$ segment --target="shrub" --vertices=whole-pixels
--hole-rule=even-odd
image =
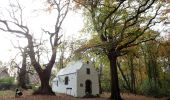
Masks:
[[[12,83],[14,83],[14,79],[16,78],[13,77],[3,77],[5,78],[0,78],[0,90],[5,90],[13,88],[17,87]]]
[[[0,83],[6,83],[13,84],[15,79],[14,77],[3,77],[5,78],[0,78]]]
[[[12,84],[6,83],[0,83],[0,90],[5,90],[10,89],[11,85]]]
[[[111,87],[110,82],[104,81],[102,82],[101,83],[102,91],[106,92],[110,92]]]
[[[150,95],[151,96],[158,97],[167,96],[165,97],[170,96],[170,85],[168,81],[160,80],[159,80],[158,84],[155,84],[154,80],[150,80],[146,79],[142,84],[140,88],[140,92],[145,95]]]
[[[167,100],[170,100],[170,97],[168,97]]]

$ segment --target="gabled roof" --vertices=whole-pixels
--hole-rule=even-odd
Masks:
[[[74,73],[82,67],[83,63],[83,61],[82,60],[78,60],[78,61],[71,62],[64,68],[60,70],[57,74],[57,76],[68,74]]]

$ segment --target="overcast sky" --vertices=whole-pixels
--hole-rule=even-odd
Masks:
[[[40,36],[41,32],[41,28],[45,28],[47,30],[53,30],[54,25],[56,18],[56,13],[54,12],[48,12],[44,10],[47,10],[47,4],[44,2],[47,0],[18,0],[20,3],[24,8],[23,14],[24,16],[24,21],[28,26],[29,28],[35,35]],[[79,11],[79,13],[73,11],[69,11],[69,12],[63,24],[62,29],[62,34],[63,32],[66,38],[70,38],[73,36],[75,37],[81,34],[78,32],[82,29],[83,25],[83,20],[82,15]],[[6,61],[6,62],[15,57],[16,53],[16,51],[13,47],[10,41],[11,40],[15,43],[17,39],[14,35],[10,35],[1,31],[0,32],[0,61]],[[9,0],[0,0],[0,19],[2,16],[6,18],[8,17],[8,13],[6,9],[9,9]],[[162,26],[160,23],[159,25],[157,24],[153,29],[161,31],[166,27],[162,27]],[[25,45],[25,41],[23,40],[22,40],[21,44]],[[15,2],[15,0],[11,0],[11,2]],[[21,41],[20,38],[19,41]],[[160,34],[163,35],[165,34]]]
[[[45,12],[45,7],[46,5],[44,1],[46,0],[18,0],[20,3],[24,8],[24,15],[25,21],[33,33],[37,33],[34,35],[41,35],[38,33],[41,33],[41,28],[45,28],[48,30],[54,26],[50,23],[54,23],[56,19],[56,13],[54,12]],[[81,14],[70,10],[63,24],[62,29],[63,32],[66,38],[69,38],[73,36],[77,36],[82,28],[83,26],[83,19]],[[0,53],[0,61],[2,61],[6,62],[13,58],[16,54],[16,50],[13,47],[10,41],[11,39],[14,43],[18,39],[14,37],[16,36],[10,35],[1,31],[0,32],[0,48],[1,46]],[[2,17],[7,17],[8,12],[5,10],[9,8],[9,4],[8,0],[0,0],[0,13],[1,15],[3,11],[4,16]],[[24,44],[24,41],[21,43]],[[12,0],[10,1],[14,1],[16,0]],[[4,13],[5,11],[5,15]]]

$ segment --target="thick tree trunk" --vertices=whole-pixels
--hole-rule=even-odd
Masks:
[[[40,95],[38,94],[45,95],[55,95],[55,94],[52,90],[51,86],[49,85],[50,75],[48,75],[52,73],[51,72],[46,70],[44,70],[40,75],[39,73],[40,82],[41,80],[41,85],[38,90],[37,90],[32,94],[36,95]]]
[[[19,86],[24,89],[27,89],[26,82],[26,72],[25,71],[21,69],[19,74],[18,81],[18,86]]]
[[[55,95],[55,94],[52,90],[51,85],[50,87],[49,82],[51,74],[51,70],[55,62],[56,56],[56,51],[53,51],[53,53],[50,60],[45,69],[42,69],[40,64],[38,64],[40,63],[36,61],[34,48],[33,44],[32,37],[31,35],[27,35],[28,43],[28,47],[30,51],[28,53],[30,57],[31,61],[31,63],[34,67],[36,71],[37,72],[41,82],[41,85],[38,90],[33,93],[35,95],[40,95],[38,94],[43,95]]]
[[[119,84],[118,77],[117,68],[116,64],[117,56],[116,57],[114,53],[109,53],[108,56],[108,58],[110,62],[110,68],[111,82],[111,97],[110,98],[114,100],[122,100],[120,94]]]
[[[27,54],[26,56],[26,52],[25,50],[22,54],[22,58],[23,56],[22,61],[22,66],[19,72],[18,80],[18,84],[21,88],[26,89],[27,89],[26,82],[26,73],[27,75],[26,70],[26,60]]]

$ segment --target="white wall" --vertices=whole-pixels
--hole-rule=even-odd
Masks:
[[[79,71],[78,69],[77,76],[78,76],[77,79],[77,94],[78,92],[77,96],[80,97],[86,96],[85,95],[85,81],[87,80],[91,80],[92,84],[92,95],[100,94],[99,93],[99,88],[98,77],[98,73],[92,65],[91,67],[87,64],[83,64],[83,65]],[[90,68],[90,74],[87,74],[86,71],[87,68]],[[83,84],[83,87],[80,87],[80,84]]]
[[[77,97],[77,91],[76,93],[77,90],[76,85],[77,85],[76,81],[77,79],[76,75],[78,74],[75,73],[73,74],[60,76],[56,78],[58,79],[54,79],[52,83],[52,90],[57,93],[63,93]],[[65,77],[68,76],[69,78],[68,85],[65,85]],[[68,89],[70,90],[66,90],[66,88],[72,88],[72,90]],[[57,80],[58,82],[58,87],[57,84]]]
[[[86,80],[91,80],[92,84],[92,95],[100,94],[99,93],[99,88],[98,77],[98,73],[95,69],[94,66],[90,66],[89,64],[84,63],[80,69],[79,70],[78,69],[76,73],[67,75],[60,76],[53,80],[52,84],[52,88],[54,92],[59,93],[64,93],[70,95],[74,96],[75,97],[81,97],[85,96],[85,84]],[[69,77],[69,81],[68,85],[65,85],[65,77],[67,76]],[[91,69],[90,70],[90,74],[87,74],[86,71],[87,68]],[[66,88],[72,88],[72,91],[68,90],[67,93],[66,92]],[[81,88],[80,84],[84,85]],[[57,79],[58,81],[58,87],[57,84]]]

